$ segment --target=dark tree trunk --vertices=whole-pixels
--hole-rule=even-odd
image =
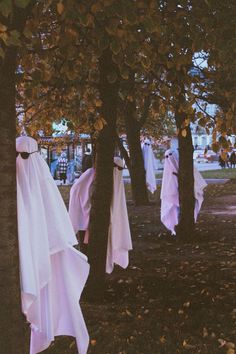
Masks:
[[[130,158],[127,151],[124,146],[121,138],[117,135],[116,137],[116,141],[119,149],[120,151],[121,156],[125,161],[125,163],[128,169],[130,170]]]
[[[87,297],[91,300],[101,300],[103,296],[105,284],[105,271],[108,236],[108,230],[110,222],[110,210],[113,188],[113,159],[115,146],[116,132],[115,130],[116,126],[118,90],[119,85],[118,82],[110,83],[108,79],[109,74],[116,72],[116,67],[112,61],[111,52],[107,49],[99,59],[100,75],[100,95],[103,103],[102,110],[102,114],[107,122],[107,126],[101,132],[96,145],[96,174],[92,198],[92,205],[90,217],[89,261],[91,266],[87,289]]]
[[[127,137],[128,145],[129,145],[130,159],[129,169],[131,181],[132,191],[133,198],[135,205],[143,205],[148,204],[148,196],[146,184],[146,179],[144,166],[144,162],[141,148],[140,139],[140,125],[136,118],[136,111],[135,102],[128,102],[127,105],[125,115],[125,120]]]
[[[187,134],[185,137],[182,134],[183,122],[187,117],[185,113],[176,113],[176,124],[179,131],[178,137],[179,149],[179,174],[178,178],[179,186],[180,216],[179,223],[177,227],[176,226],[177,237],[183,239],[189,239],[193,236],[195,223],[194,220],[194,208],[195,204],[194,191],[193,159],[193,146],[192,141],[191,130],[189,126],[185,127]]]
[[[7,50],[6,56],[4,62],[0,68],[0,115],[1,127],[0,131],[1,149],[0,158],[1,162],[0,173],[0,216],[1,224],[0,253],[0,311],[1,315],[0,324],[0,348],[2,353],[25,353],[24,346],[24,319],[21,310],[21,306],[19,276],[19,266],[18,251],[16,203],[16,164],[15,145],[16,123],[15,100],[15,79],[16,57],[16,50],[11,48]]]
[[[21,310],[21,306],[19,268],[19,259],[17,225],[16,177],[16,152],[15,145],[16,131],[15,90],[16,74],[16,64],[17,50],[13,47],[8,47],[5,52],[5,58],[0,60],[0,122],[1,126],[0,133],[1,147],[0,158],[1,162],[0,173],[0,226],[1,230],[0,247],[0,317],[0,351],[3,353],[24,353],[28,352],[29,345],[26,340],[26,322]],[[28,7],[23,9],[14,7],[12,15],[6,24],[10,30],[16,30],[21,33],[25,25],[26,19],[30,12],[35,1],[31,1]],[[0,18],[3,23],[6,19]]]

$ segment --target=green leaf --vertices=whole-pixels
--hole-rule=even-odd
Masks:
[[[16,30],[12,30],[10,33],[10,35],[8,39],[8,47],[9,45],[16,46],[21,46],[20,35],[20,33]]]
[[[12,10],[12,4],[11,0],[3,0],[0,4],[0,15],[1,13],[4,17],[8,17],[11,14]]]
[[[17,7],[21,8],[25,8],[29,5],[30,1],[31,0],[15,0],[14,2]]]

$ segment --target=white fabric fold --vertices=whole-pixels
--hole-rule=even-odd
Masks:
[[[22,310],[31,326],[31,337],[30,354],[36,354],[47,348],[56,335],[68,333],[76,337],[79,354],[86,354],[89,341],[89,338],[78,301],[88,276],[89,268],[86,256],[72,248],[77,242],[71,222],[64,203],[52,177],[46,163],[37,151],[38,147],[37,142],[29,137],[21,137],[16,139],[16,151],[32,153],[25,160],[19,154],[16,160],[17,174],[17,208],[21,287]],[[67,323],[63,319],[67,317]]]
[[[69,214],[75,233],[79,232],[77,231],[87,230],[89,225],[89,220],[91,205],[91,189],[95,176],[95,168],[89,168],[76,180],[72,186],[70,191],[69,210]]]
[[[156,185],[155,168],[155,160],[154,155],[152,149],[151,142],[150,140],[146,138],[142,146],[142,151],[144,162],[144,166],[146,173],[146,183],[148,190],[152,193],[154,193],[156,189]]]
[[[129,252],[132,248],[132,244],[129,223],[126,202],[122,173],[123,164],[121,159],[117,157],[114,158],[114,163],[121,167],[121,170],[114,166],[113,179],[113,194],[110,212],[110,225],[108,235],[107,253],[106,262],[106,272],[111,273],[114,268],[114,263],[124,268],[128,267],[129,259]],[[82,230],[88,231],[90,210],[91,206],[91,189],[93,181],[95,177],[95,171],[93,167],[82,174],[72,187],[70,192],[69,213],[75,232]]]
[[[200,173],[194,165],[194,186],[195,204],[194,214],[195,222],[196,222],[199,213],[204,199],[204,188],[206,188],[207,184],[206,182]]]
[[[179,159],[178,152],[170,149],[165,152],[164,172],[163,173],[161,191],[161,222],[165,225],[167,229],[171,231],[172,235],[175,235],[175,227],[179,221],[179,200],[178,181]],[[195,202],[194,217],[196,222],[198,214],[199,214],[204,197],[204,189],[207,185],[205,181],[194,165],[194,190]]]
[[[114,265],[116,264],[123,268],[127,268],[129,261],[129,251],[132,250],[132,243],[127,209],[125,193],[122,172],[122,170],[120,170],[116,167],[114,167],[113,172],[113,195],[110,212],[110,225],[108,237],[107,253],[106,266],[106,272],[110,273],[114,270]],[[118,157],[114,157],[114,163],[119,167],[123,168],[123,164],[122,160]]]

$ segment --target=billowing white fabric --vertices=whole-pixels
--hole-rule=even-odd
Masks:
[[[175,235],[175,227],[179,221],[179,203],[178,180],[178,176],[179,162],[178,152],[170,149],[165,152],[165,158],[163,176],[162,180],[161,195],[161,220],[164,225],[171,231],[172,235]],[[194,217],[196,222],[198,214],[200,210],[203,200],[203,191],[207,184],[199,172],[194,165],[194,190],[195,202]]]
[[[113,195],[110,212],[110,224],[107,249],[106,270],[107,273],[111,273],[114,268],[114,264],[116,264],[123,268],[127,267],[129,263],[129,250],[132,250],[132,243],[129,223],[127,209],[124,186],[122,174],[122,170],[120,170],[116,167],[114,167],[113,172]],[[123,161],[118,157],[114,157],[114,163],[119,166],[123,168]]]
[[[128,267],[129,259],[128,252],[132,249],[132,245],[127,210],[123,181],[122,176],[122,171],[120,171],[114,167],[113,178],[113,195],[110,213],[110,223],[107,248],[106,271],[107,273],[111,273],[114,267],[114,263],[119,265],[124,268]],[[92,168],[85,171],[74,184],[71,189],[69,207],[69,212],[75,232],[79,230],[87,230],[89,223],[89,217],[91,205],[91,188],[95,175],[95,170]],[[120,158],[115,157],[114,162],[123,168],[123,164]]]
[[[149,139],[145,139],[143,144],[142,146],[142,150],[144,162],[144,166],[146,173],[146,183],[148,190],[152,193],[154,193],[156,189],[155,167],[155,160],[151,145],[151,143]]]
[[[207,185],[206,181],[204,179],[196,167],[194,165],[194,186],[195,204],[194,214],[195,222],[196,222],[198,214],[199,214],[203,200],[204,200],[204,189]]]
[[[76,233],[80,230],[87,230],[89,225],[89,220],[91,205],[91,188],[93,181],[95,177],[95,168],[90,168],[83,173],[74,183],[71,188],[70,192],[69,209],[69,213],[75,233]]]
[[[179,208],[179,204],[178,181],[178,177],[174,174],[178,172],[178,158],[175,152],[171,150],[167,150],[165,153],[164,169],[163,173],[161,191],[161,220],[168,230],[170,230],[173,235],[175,234],[174,228],[178,224]]]
[[[88,276],[89,268],[86,257],[72,247],[77,241],[70,219],[63,201],[46,163],[37,151],[38,147],[37,142],[29,137],[21,137],[16,139],[16,151],[21,152],[33,152],[28,159],[24,159],[19,155],[16,160],[17,174],[17,208],[20,266],[22,310],[31,326],[31,337],[30,354],[36,354],[46,349],[56,335],[70,335],[76,337],[77,345],[79,354],[86,354],[89,341],[89,337],[87,331],[78,301]]]

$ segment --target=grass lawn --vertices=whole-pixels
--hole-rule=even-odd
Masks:
[[[232,168],[223,169],[215,170],[201,171],[203,178],[208,179],[228,179],[232,179],[236,178],[236,169]]]
[[[200,171],[200,172],[205,179],[232,179],[236,178],[236,169],[230,168],[225,169],[213,170]],[[157,174],[156,172],[156,178],[162,178],[162,172],[158,172]]]

